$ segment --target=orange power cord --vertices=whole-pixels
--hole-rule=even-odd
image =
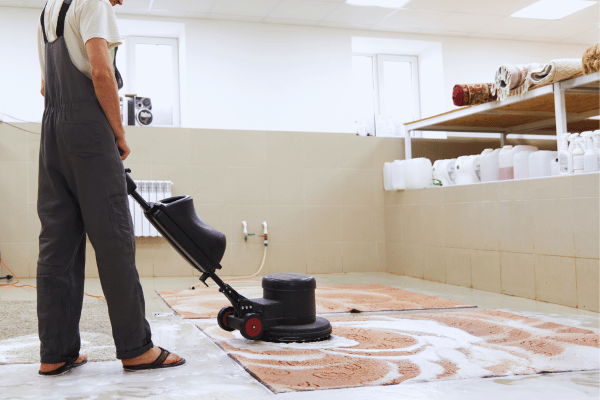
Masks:
[[[36,286],[28,285],[19,285],[17,284],[21,281],[20,280],[16,274],[6,265],[1,257],[0,256],[0,261],[9,272],[13,275],[16,280],[16,282],[10,283],[0,284],[0,288],[6,287],[10,287],[10,289],[19,288],[25,288],[27,287],[31,288],[36,289],[38,288]],[[84,292],[85,295],[90,297],[95,298],[106,300],[105,297],[101,296],[95,296]]]

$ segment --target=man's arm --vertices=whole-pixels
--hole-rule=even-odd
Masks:
[[[125,140],[125,132],[122,124],[120,112],[120,107],[117,84],[114,72],[110,59],[107,40],[101,38],[92,38],[86,42],[86,48],[91,65],[92,78],[97,98],[111,126],[119,148],[123,151],[122,158],[124,161],[129,154],[130,150]]]
[[[42,96],[45,96],[45,90],[44,81],[42,78],[41,83],[41,90],[40,92]]]

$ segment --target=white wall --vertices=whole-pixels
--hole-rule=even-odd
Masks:
[[[399,39],[406,41],[423,41],[433,43],[429,50],[420,54],[421,61],[431,66],[443,62],[443,76],[439,76],[439,68],[421,68],[422,117],[452,109],[451,90],[455,83],[492,82],[496,68],[503,63],[545,62],[555,58],[580,58],[588,46],[584,44],[572,45],[391,33],[312,27],[174,18],[118,16],[120,18],[185,23],[184,41],[185,45],[182,88],[182,125],[188,127],[229,129],[331,132],[351,132],[354,127],[349,103],[352,78],[352,37]],[[39,11],[31,9],[0,8],[0,113],[31,121],[40,121],[43,109],[43,100],[39,93],[40,80],[36,33]]]

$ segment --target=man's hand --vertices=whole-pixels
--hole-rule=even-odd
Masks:
[[[43,97],[45,97],[45,88],[44,81],[42,78],[41,83],[41,90],[40,92]]]
[[[119,138],[117,138],[117,144],[118,148],[122,151],[121,157],[123,161],[127,158],[130,153],[130,148],[129,148],[125,139],[124,135]]]

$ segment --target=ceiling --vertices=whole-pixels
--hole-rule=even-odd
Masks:
[[[535,0],[412,0],[400,9],[346,5],[344,0],[124,0],[124,5],[115,7],[116,14],[126,14],[259,22],[268,23],[345,28],[452,36],[461,36],[515,40],[589,44],[600,42],[600,9],[598,4],[556,21],[546,20],[514,18],[511,14],[537,1]],[[42,8],[47,0],[0,0],[0,6]]]

